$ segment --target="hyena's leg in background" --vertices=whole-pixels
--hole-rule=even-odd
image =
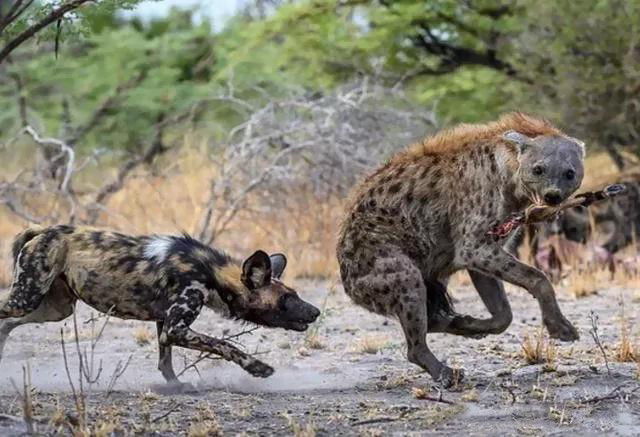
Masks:
[[[512,312],[502,282],[478,272],[469,271],[472,282],[492,317],[487,319],[480,319],[465,315],[460,315],[456,314],[452,317],[448,326],[437,332],[445,332],[457,335],[468,336],[480,338],[489,334],[498,334],[505,331],[511,323],[512,319]]]
[[[260,377],[267,377],[273,374],[273,368],[240,350],[229,342],[204,335],[193,331],[190,327],[199,314],[204,302],[204,296],[199,286],[189,286],[179,295],[173,299],[167,312],[162,333],[159,338],[160,343],[166,346],[178,346],[215,354],[229,361],[234,362],[253,375]]]
[[[60,278],[56,278],[49,291],[39,305],[36,310],[21,318],[13,318],[0,320],[0,361],[2,358],[2,353],[8,337],[12,330],[19,326],[30,323],[37,323],[61,321],[71,315],[74,311],[76,299],[64,281]]]
[[[390,257],[377,259],[371,272],[355,281],[354,288],[363,299],[375,301],[378,307],[387,307],[386,312],[390,314],[396,314],[404,331],[407,347],[407,357],[409,361],[425,369],[435,381],[441,382],[446,388],[454,384],[454,373],[452,369],[441,363],[429,349],[426,342],[426,337],[428,328],[427,307],[427,289],[424,283],[421,273],[410,258],[405,255],[397,253]]]
[[[53,282],[63,270],[67,251],[66,243],[55,236],[45,233],[36,237],[24,246],[17,257],[12,286],[6,295],[0,297],[0,319],[22,317],[37,309],[49,290]]]
[[[558,305],[553,287],[544,273],[519,261],[501,248],[497,243],[487,242],[484,246],[477,250],[468,262],[469,268],[491,277],[499,278],[505,281],[526,289],[538,302],[541,309],[543,321],[548,330],[551,337],[566,341],[576,341],[579,337],[576,329],[563,315]]]
[[[158,368],[161,372],[166,381],[170,383],[174,383],[178,382],[178,380],[172,365],[172,346],[160,341],[161,336],[164,328],[164,322],[160,321],[156,323],[158,340],[159,351],[159,355]]]

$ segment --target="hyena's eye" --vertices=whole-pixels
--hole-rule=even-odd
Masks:
[[[534,175],[539,176],[543,174],[544,172],[544,167],[540,165],[537,165],[533,167],[532,171]]]
[[[570,169],[565,172],[565,178],[568,180],[573,180],[575,177],[575,171],[571,169]]]

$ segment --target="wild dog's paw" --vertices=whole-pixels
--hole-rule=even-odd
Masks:
[[[270,376],[274,373],[274,369],[270,366],[260,361],[256,360],[246,366],[245,369],[247,371],[252,375],[256,377],[260,377],[265,378]]]
[[[438,377],[436,381],[444,388],[450,388],[456,386],[462,382],[464,378],[464,373],[462,369],[453,369],[447,366],[443,366]]]
[[[569,321],[564,318],[557,321],[549,321],[545,323],[548,331],[551,338],[558,339],[562,341],[575,341],[579,339],[579,335],[576,329]]]

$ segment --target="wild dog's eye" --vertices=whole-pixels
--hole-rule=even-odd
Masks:
[[[233,301],[234,299],[234,295],[232,294],[227,294],[225,298],[225,300],[229,303]]]
[[[575,177],[575,171],[571,169],[570,169],[565,172],[565,178],[568,180],[573,180]]]
[[[543,174],[544,173],[544,169],[541,165],[537,165],[533,167],[532,171],[534,175],[539,176]]]

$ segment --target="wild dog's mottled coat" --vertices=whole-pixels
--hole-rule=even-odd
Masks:
[[[355,302],[374,312],[398,317],[405,333],[409,360],[425,368],[435,378],[449,385],[453,374],[450,368],[442,365],[428,349],[425,338],[427,331],[477,336],[501,332],[510,324],[512,316],[500,279],[525,287],[539,300],[545,322],[552,336],[566,340],[577,339],[576,330],[562,315],[556,302],[552,286],[541,272],[518,261],[485,234],[492,226],[540,198],[551,204],[559,203],[577,189],[582,179],[584,150],[581,142],[567,136],[548,122],[519,113],[512,113],[486,125],[463,125],[427,139],[392,157],[389,162],[368,176],[354,191],[340,232],[337,253],[345,290]],[[461,269],[468,269],[473,282],[491,314],[491,319],[478,319],[453,313],[448,303],[446,285],[450,274]]]
[[[13,249],[15,265],[13,286],[4,297],[0,296],[0,319],[10,318],[0,323],[0,354],[10,330],[23,323],[60,320],[72,314],[76,300],[80,299],[97,310],[122,318],[157,322],[160,352],[159,370],[170,383],[177,380],[171,361],[171,346],[175,345],[215,353],[235,362],[254,375],[265,377],[274,372],[271,367],[251,357],[227,342],[206,336],[189,329],[204,305],[227,316],[269,326],[298,330],[304,330],[320,313],[315,307],[299,299],[295,291],[287,287],[278,280],[286,265],[286,259],[280,254],[269,256],[260,250],[241,264],[225,254],[202,244],[188,236],[131,236],[109,231],[61,226],[26,230],[17,237]]]

